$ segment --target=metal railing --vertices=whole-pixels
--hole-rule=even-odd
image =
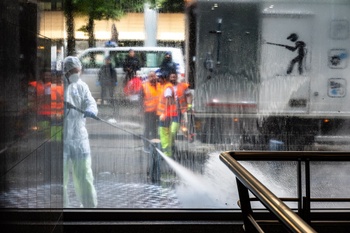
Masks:
[[[239,204],[242,211],[244,224],[246,232],[264,232],[254,218],[254,216],[251,205],[252,198],[250,198],[248,190],[255,195],[258,200],[272,213],[273,213],[286,228],[292,232],[317,232],[309,225],[311,222],[311,202],[350,202],[350,198],[311,198],[310,191],[310,161],[350,161],[350,153],[344,152],[282,152],[278,151],[269,152],[252,151],[248,152],[225,152],[221,153],[220,158],[230,169],[236,176],[238,190],[240,199]],[[278,198],[240,164],[236,160],[253,161],[297,161],[297,198]],[[294,213],[288,206],[284,204],[283,200],[288,201],[297,201],[298,205],[298,214]],[[305,195],[302,196],[303,191],[302,174],[302,163],[304,163],[305,181]],[[342,219],[348,222],[350,219]]]

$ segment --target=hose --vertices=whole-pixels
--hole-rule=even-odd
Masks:
[[[133,135],[134,136],[146,141],[151,144],[151,145],[155,147],[155,145],[148,139],[141,135],[136,134],[132,132],[122,128],[107,121],[96,116],[91,117],[96,120],[100,121],[109,125],[113,127],[121,130],[128,133]],[[64,101],[65,105],[66,103],[67,109],[73,109],[83,114],[85,113],[85,111],[75,106],[69,102]]]

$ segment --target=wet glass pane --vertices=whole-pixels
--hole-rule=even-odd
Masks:
[[[298,163],[293,161],[252,161],[248,162],[246,161],[242,161],[241,164],[257,179],[269,190],[275,195],[279,198],[284,199],[293,199],[289,201],[285,201],[285,204],[289,207],[295,209],[299,206],[297,205],[298,191],[298,175],[297,171],[298,167]],[[265,208],[262,204],[256,201],[252,203],[252,207],[259,208]],[[304,181],[301,187],[305,191]],[[255,197],[252,193],[250,197]]]
[[[348,65],[349,24],[348,19],[350,8],[348,1],[264,1],[186,1],[186,6],[167,3],[158,9],[144,8],[143,2],[135,1],[122,7],[126,14],[114,19],[94,19],[93,24],[88,24],[88,15],[70,14],[68,5],[61,11],[62,1],[42,1],[26,3],[6,0],[1,3],[0,11],[4,16],[0,28],[5,36],[0,38],[0,68],[1,72],[0,121],[4,133],[0,137],[1,179],[0,208],[7,208],[131,208],[182,208],[237,209],[238,196],[235,176],[219,159],[220,151],[348,151],[349,134]],[[297,196],[297,161],[243,161],[243,165],[277,196],[292,198]],[[311,196],[317,198],[348,197],[346,179],[348,162],[316,162],[311,164]],[[63,61],[69,55],[77,56],[82,65],[79,79],[86,84],[75,85],[74,77]],[[162,78],[170,76],[171,70],[175,72],[176,85],[161,86]],[[348,206],[340,203],[312,203],[315,208]],[[132,47],[138,60],[126,61]],[[78,180],[87,174],[89,183],[85,188]],[[155,75],[157,81],[149,86],[148,75]],[[173,63],[162,63],[170,52]],[[79,141],[87,128],[88,136],[84,142]],[[63,135],[72,135],[72,141],[63,141]],[[134,66],[134,70],[128,73],[128,65]],[[114,10],[116,2],[107,7]],[[77,153],[82,156],[70,160]],[[70,64],[73,69],[79,62]],[[287,204],[294,208],[297,204]]]
[[[348,175],[349,163],[339,162],[315,162],[311,164],[311,198],[331,198],[340,199],[349,197],[349,183],[345,180]],[[332,201],[326,202],[316,202],[316,201],[312,204],[312,208],[318,208],[322,209],[331,208],[349,208],[349,201],[333,202]]]

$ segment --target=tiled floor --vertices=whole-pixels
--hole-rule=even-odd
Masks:
[[[164,188],[160,186],[151,184],[142,184],[132,183],[128,184],[115,182],[114,180],[109,179],[107,180],[99,179],[95,185],[98,197],[98,208],[179,208],[181,205],[174,190],[170,188]],[[62,206],[62,196],[53,197],[49,192],[53,189],[63,188],[61,185],[44,185],[33,188],[18,189],[0,194],[1,207],[12,208],[58,208]],[[69,208],[80,208],[80,204],[76,197],[72,183],[71,182],[68,188],[70,203]]]

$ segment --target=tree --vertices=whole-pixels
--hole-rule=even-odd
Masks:
[[[88,21],[80,30],[88,33],[88,43],[89,47],[95,47],[94,28],[94,21],[97,20],[109,19],[118,20],[128,12],[142,12],[145,3],[150,3],[151,7],[155,8],[162,9],[162,12],[182,12],[184,3],[180,0],[64,0],[64,13],[66,18],[67,36],[67,55],[75,55],[74,15],[83,15],[88,17]]]
[[[165,13],[183,13],[185,8],[185,1],[183,0],[158,0],[158,7],[160,12]]]
[[[88,33],[88,38],[89,36],[88,43],[89,47],[95,47],[94,28],[94,20],[107,20],[109,19],[118,20],[128,12],[138,12],[142,11],[145,0],[75,0],[76,2],[77,14],[84,15],[88,17],[88,22],[82,28],[78,29]]]
[[[74,25],[74,15],[75,9],[74,0],[65,0],[64,3],[64,14],[66,19],[65,24],[66,22],[67,34],[67,55],[75,55],[75,37],[74,32],[75,34]]]

